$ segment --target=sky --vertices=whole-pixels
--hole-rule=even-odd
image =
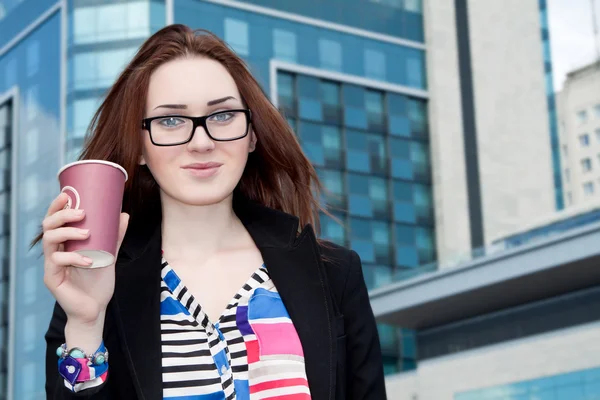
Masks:
[[[565,77],[568,72],[590,63],[597,57],[597,48],[593,30],[592,3],[594,3],[598,27],[600,30],[600,0],[547,0],[549,26],[550,32],[555,92],[562,88]]]

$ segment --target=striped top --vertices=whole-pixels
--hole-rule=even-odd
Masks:
[[[303,351],[299,338],[287,311],[264,265],[257,269],[233,298],[217,322],[211,321],[168,263],[163,259],[161,275],[161,316],[163,396],[164,400],[231,400],[278,399],[285,395],[285,400],[311,400],[310,393],[306,376]]]

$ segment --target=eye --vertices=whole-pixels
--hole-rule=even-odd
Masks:
[[[224,112],[222,113],[216,114],[207,119],[212,122],[226,122],[233,118],[235,113],[231,112]]]
[[[176,127],[180,125],[185,124],[185,120],[181,118],[175,117],[164,117],[166,118],[162,118],[157,121],[160,125],[167,128],[171,128]]]

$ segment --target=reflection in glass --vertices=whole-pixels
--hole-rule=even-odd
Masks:
[[[382,51],[371,49],[365,49],[364,54],[364,63],[365,75],[370,78],[382,80],[386,80],[386,64],[385,55]]]
[[[286,30],[278,29],[273,29],[273,51],[275,58],[286,61],[296,62],[297,58],[296,41],[296,35],[292,32]]]
[[[336,41],[322,38],[323,39],[319,39],[319,55],[320,63],[322,68],[327,69],[338,71],[342,71],[342,48],[340,44]]]
[[[244,21],[231,18],[225,18],[224,24],[225,40],[233,49],[237,53],[242,56],[249,56],[249,41],[248,24]]]
[[[41,57],[40,52],[40,45],[39,41],[35,40],[29,40],[27,46],[26,52],[27,68],[27,74],[30,78],[37,73],[39,69],[40,65],[40,59]]]

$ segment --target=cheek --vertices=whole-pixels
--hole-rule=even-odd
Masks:
[[[148,167],[157,180],[161,180],[161,177],[163,177],[169,173],[170,166],[181,151],[175,147],[161,147],[155,146],[148,142],[144,147],[143,154],[146,163]]]

